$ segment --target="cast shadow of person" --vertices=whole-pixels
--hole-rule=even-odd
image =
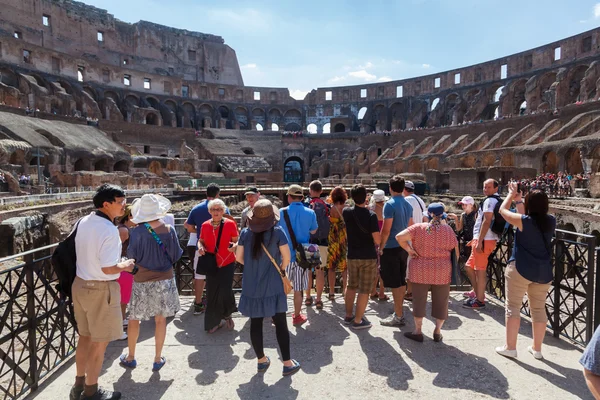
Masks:
[[[463,352],[455,347],[443,343],[436,343],[427,339],[425,343],[414,342],[404,337],[401,331],[394,332],[394,336],[407,356],[420,367],[429,372],[437,374],[433,381],[434,386],[442,388],[451,388],[467,390],[500,399],[510,399],[508,392],[508,380],[502,373],[485,358]],[[486,377],[482,381],[481,377]]]
[[[122,392],[124,398],[142,398],[145,400],[158,400],[162,398],[174,381],[173,379],[169,380],[160,380],[160,372],[153,373],[149,380],[146,382],[136,382],[132,380],[132,370],[127,368],[114,385],[114,390]]]
[[[290,386],[293,377],[283,377],[277,381],[274,385],[269,385],[264,382],[264,374],[257,374],[252,377],[248,383],[240,384],[237,390],[239,399],[243,400],[274,399],[281,399],[292,400],[297,398],[300,392]]]
[[[403,359],[401,355],[383,338],[371,335],[369,331],[357,331],[356,334],[363,352],[367,356],[368,368],[370,372],[387,378],[387,383],[389,387],[395,390],[408,390],[408,381],[414,378],[411,368]]]

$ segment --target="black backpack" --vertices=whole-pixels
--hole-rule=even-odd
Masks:
[[[80,221],[78,221],[73,231],[68,236],[68,237],[59,243],[54,252],[51,259],[54,271],[58,279],[58,283],[56,286],[56,290],[59,295],[61,300],[64,301],[71,298],[72,294],[71,288],[76,276],[76,263],[77,259],[75,242],[78,226]]]
[[[330,209],[329,205],[319,198],[311,199],[308,204],[309,208],[310,208],[315,212],[318,226],[317,231],[313,234],[310,235],[310,243],[321,245],[328,245],[328,238],[330,227],[330,223],[329,219],[330,213]]]
[[[494,215],[494,218],[490,226],[490,230],[494,233],[498,235],[502,235],[505,230],[507,224],[506,221],[499,211],[503,200],[498,194],[493,194],[495,195],[488,196],[480,202],[480,209],[483,213],[483,205],[486,200],[490,198],[495,198],[497,201],[493,211]]]

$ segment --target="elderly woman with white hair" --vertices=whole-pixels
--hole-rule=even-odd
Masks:
[[[133,202],[131,210],[132,222],[138,224],[130,233],[127,251],[127,257],[135,260],[134,275],[134,280],[129,308],[128,341],[128,354],[123,354],[120,358],[120,364],[131,369],[138,365],[135,357],[136,345],[140,328],[140,321],[153,318],[155,322],[155,356],[152,371],[159,371],[167,361],[162,355],[162,351],[166,335],[167,318],[175,315],[180,309],[179,297],[173,271],[173,264],[177,262],[183,253],[174,226],[165,224],[162,220],[171,207],[171,202],[161,195],[147,194]]]
[[[210,334],[225,326],[231,331],[235,326],[231,316],[237,309],[232,287],[236,261],[235,252],[237,245],[238,235],[237,224],[232,220],[223,217],[226,209],[225,203],[219,199],[213,199],[207,204],[211,219],[203,223],[200,230],[200,236],[198,242],[198,252],[200,256],[210,253],[214,254],[216,259],[216,269],[204,271],[206,275],[206,295],[205,330]]]

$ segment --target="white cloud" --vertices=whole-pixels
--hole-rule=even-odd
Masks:
[[[303,100],[308,93],[308,91],[301,90],[297,89],[290,91],[290,96],[295,99],[298,100]]]
[[[594,17],[596,18],[600,18],[600,3],[597,3],[594,7]]]
[[[346,77],[344,76],[336,76],[328,80],[328,83],[334,83],[342,81],[346,79]]]
[[[359,65],[358,68],[362,70],[368,69],[374,67],[374,64],[369,61],[364,65]]]
[[[351,77],[361,79],[368,82],[376,79],[376,75],[371,74],[367,72],[367,71],[363,69],[363,70],[349,72],[348,75]]]
[[[388,82],[393,80],[392,78],[387,76],[383,76],[376,80],[379,82]]]
[[[426,69],[430,68],[432,66],[429,64],[424,63],[423,65],[422,63],[422,67]]]
[[[257,64],[253,63],[251,63],[243,65],[239,68],[244,69],[255,69],[257,68]]]

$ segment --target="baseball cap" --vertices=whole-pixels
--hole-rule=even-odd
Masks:
[[[405,181],[405,188],[407,188],[413,190],[415,189],[415,186],[413,182],[411,181]]]
[[[466,204],[474,205],[475,203],[474,198],[470,196],[464,196],[461,201],[458,202],[459,205]]]
[[[252,186],[246,187],[244,195],[253,194],[258,194],[258,192],[259,192],[257,188]]]
[[[297,185],[293,184],[295,185],[290,185],[290,186],[287,191],[286,195],[299,196],[304,197],[303,192],[303,188],[299,185]]]

